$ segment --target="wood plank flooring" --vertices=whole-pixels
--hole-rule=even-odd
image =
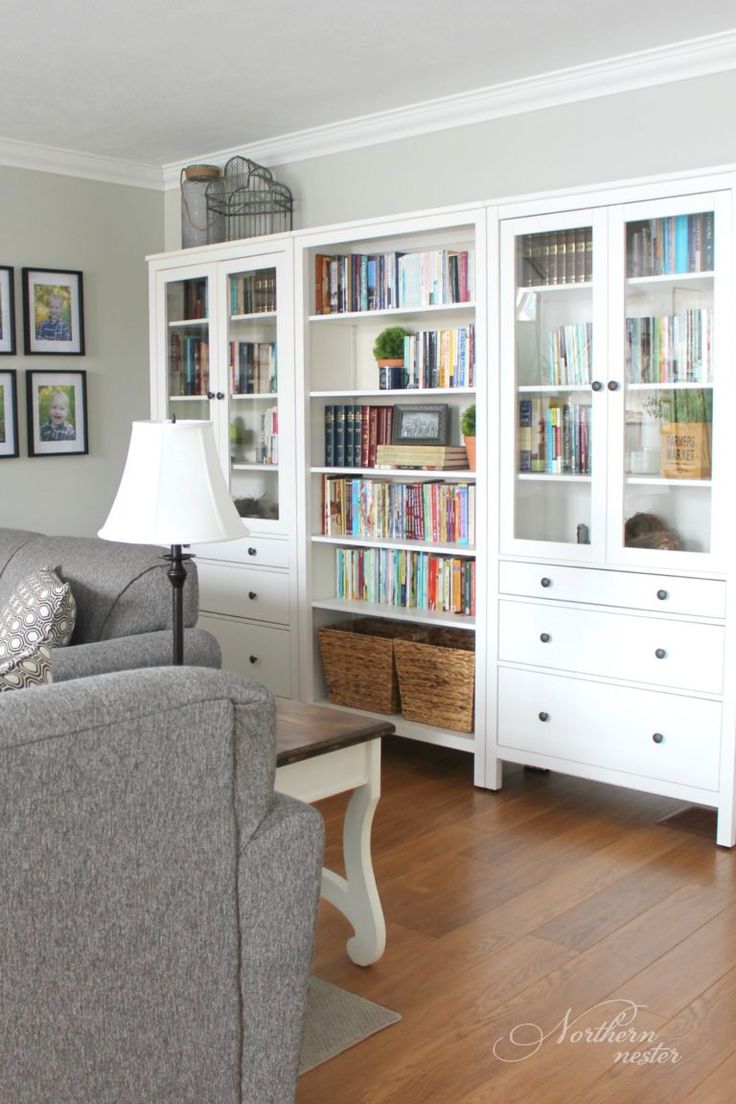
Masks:
[[[733,1104],[736,1090],[736,854],[716,847],[713,841],[656,821],[680,807],[677,802],[556,775],[509,769],[500,793],[473,788],[470,757],[393,738],[384,742],[383,792],[373,830],[374,864],[387,920],[388,942],[383,960],[366,970],[352,964],[345,953],[348,923],[325,902],[321,902],[314,967],[316,975],[400,1012],[402,1021],[300,1078],[297,1104]],[[340,828],[345,797],[320,804],[327,825],[329,865],[339,868]]]

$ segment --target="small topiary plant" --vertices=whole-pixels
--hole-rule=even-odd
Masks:
[[[386,328],[377,335],[373,349],[373,355],[377,361],[390,360],[404,361],[404,338],[410,335],[410,331],[398,326]]]
[[[475,437],[476,405],[472,404],[464,410],[461,419],[461,431],[464,437]]]

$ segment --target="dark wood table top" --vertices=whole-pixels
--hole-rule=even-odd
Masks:
[[[371,717],[284,699],[277,699],[277,767],[328,753],[334,750],[389,735],[396,730],[392,723]]]

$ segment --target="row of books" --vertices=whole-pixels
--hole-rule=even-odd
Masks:
[[[652,219],[628,223],[626,235],[627,259],[627,276],[632,277],[643,277],[679,273],[712,271],[714,264],[714,212],[709,212]]]
[[[276,311],[276,274],[275,269],[269,269],[231,276],[230,281],[230,311],[233,316]]]
[[[467,326],[450,329],[420,331],[404,338],[404,369],[407,388],[442,388],[473,387],[475,374],[475,328],[472,323]]]
[[[375,466],[379,468],[406,468],[438,470],[468,470],[468,456],[465,446],[431,445],[422,445],[402,443],[394,444],[379,444],[377,448]]]
[[[171,331],[169,346],[169,379],[170,395],[198,396],[207,394],[209,379],[209,347],[207,339],[189,334],[183,334],[177,331]]]
[[[231,341],[229,349],[231,390],[233,394],[259,394],[276,393],[278,389],[277,370],[276,342]]]
[[[393,407],[384,405],[326,404],[325,409],[325,467],[375,467],[378,445],[391,443],[393,427]]]
[[[590,382],[592,362],[592,322],[563,325],[547,334],[547,382],[557,385],[582,385]]]
[[[519,400],[519,472],[541,472],[551,474],[590,474],[590,408],[587,404],[530,398]]]
[[[572,229],[522,235],[517,246],[517,278],[519,286],[531,287],[536,286],[584,283],[592,279],[593,240],[591,226]]]
[[[336,553],[336,597],[352,601],[360,601],[401,608],[452,613],[471,616],[475,614],[475,560],[406,550],[337,548]]]
[[[325,476],[323,482],[323,533],[327,536],[351,536],[367,539],[413,540],[454,544],[466,546],[475,544],[476,522],[476,488],[474,483],[436,481],[406,482],[365,478],[340,478]]]
[[[183,301],[181,317],[186,320],[201,319],[206,319],[208,312],[208,280],[203,277],[183,281]]]
[[[262,412],[259,418],[259,429],[256,450],[256,462],[271,465],[278,465],[278,406],[273,406]]]
[[[707,308],[683,310],[673,315],[626,317],[626,353],[627,377],[630,383],[705,382],[712,381],[712,334],[713,312]]]
[[[315,256],[315,310],[317,314],[357,312],[398,308],[414,308],[471,301],[473,296],[473,250],[432,250],[419,253],[343,254]]]

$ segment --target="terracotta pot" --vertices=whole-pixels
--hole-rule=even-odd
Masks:
[[[476,438],[465,436],[464,439],[464,443],[468,459],[468,465],[469,469],[474,471],[476,468]]]

